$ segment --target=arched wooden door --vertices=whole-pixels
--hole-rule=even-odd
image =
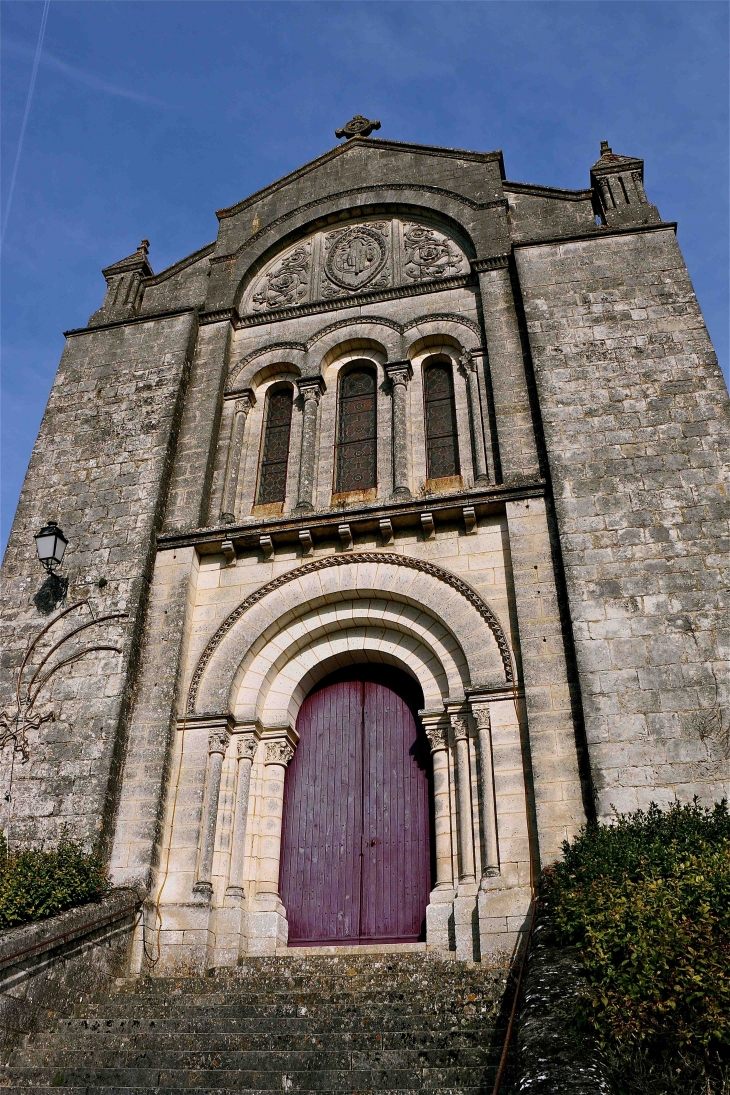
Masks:
[[[431,881],[428,747],[414,716],[413,686],[404,675],[383,667],[383,671],[340,674],[324,683],[305,700],[298,717],[299,745],[287,772],[284,798],[280,890],[287,912],[290,945],[303,945],[414,941],[424,937],[425,912]]]

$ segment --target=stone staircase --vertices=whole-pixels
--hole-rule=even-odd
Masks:
[[[93,1004],[77,1006],[74,1017],[55,1017],[12,1056],[9,1065],[0,1071],[0,1086],[29,1095],[60,1087],[75,1095],[189,1092],[377,1092],[431,1091],[491,1095],[504,1037],[501,1014],[506,972],[479,965],[467,965],[423,954],[338,955],[249,959],[236,969],[211,971],[209,975],[174,978],[146,978],[120,983],[113,994]]]

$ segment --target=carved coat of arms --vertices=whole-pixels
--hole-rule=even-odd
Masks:
[[[360,289],[376,279],[385,265],[387,258],[387,249],[381,226],[366,226],[360,225],[332,235],[329,239],[329,247],[325,263],[326,275],[340,288],[352,291]]]

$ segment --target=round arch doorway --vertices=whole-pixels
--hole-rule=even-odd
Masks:
[[[389,666],[370,664],[336,672],[322,680],[302,704],[297,721],[299,744],[286,776],[279,890],[287,913],[290,946],[412,942],[425,938],[425,912],[431,887],[432,865],[430,765],[428,744],[416,714],[423,701],[420,688],[410,676]]]

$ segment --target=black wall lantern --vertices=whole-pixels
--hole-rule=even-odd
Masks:
[[[55,521],[48,521],[34,537],[38,558],[49,576],[33,599],[38,609],[42,614],[47,614],[55,609],[65,598],[68,586],[68,579],[55,573],[56,568],[61,565],[68,542],[66,537]]]
[[[35,536],[36,547],[39,560],[49,574],[53,572],[62,562],[68,541],[64,534],[55,521],[49,521]]]

